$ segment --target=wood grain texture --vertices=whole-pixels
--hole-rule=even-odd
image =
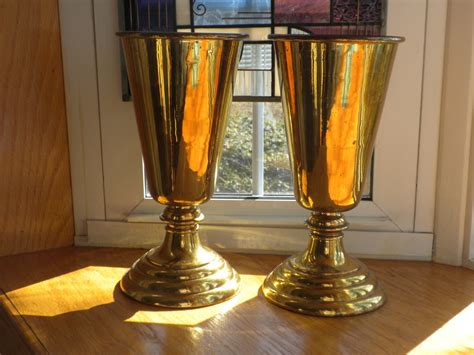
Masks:
[[[73,219],[68,147],[59,28],[58,7],[57,0],[26,0],[18,1],[0,0],[0,167],[0,255],[4,255],[69,245],[73,243]]]
[[[17,355],[24,354],[40,354],[47,353],[46,349],[40,342],[32,330],[21,316],[5,294],[0,289],[0,354],[13,354]]]
[[[366,262],[384,284],[388,298],[387,304],[375,312],[354,317],[327,319],[296,314],[269,304],[258,291],[261,281],[283,258],[279,256],[231,254],[224,255],[242,276],[242,291],[236,298],[215,306],[191,310],[171,310],[142,305],[125,297],[115,286],[124,272],[143,251],[139,250],[103,248],[68,248],[31,254],[22,257],[12,256],[0,258],[0,270],[15,270],[14,274],[6,272],[0,273],[0,286],[39,340],[51,353],[84,354],[95,353],[138,354],[142,353],[199,354],[402,354],[415,348],[474,301],[474,272],[470,270],[425,262],[367,260]],[[457,342],[447,350],[473,353],[474,349]],[[449,338],[444,331],[441,345],[437,345],[440,351]],[[464,328],[471,332],[474,341],[474,328],[468,325]]]

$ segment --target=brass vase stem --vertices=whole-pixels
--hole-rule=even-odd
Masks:
[[[225,260],[212,250],[201,245],[198,233],[199,223],[204,217],[196,206],[168,206],[160,217],[167,223],[164,241],[159,247],[152,249],[139,259],[121,281],[121,287],[125,293],[142,302],[171,307],[189,308],[203,306],[231,297],[239,287],[239,276]]]
[[[198,222],[203,220],[204,216],[197,207],[193,206],[186,207],[176,206],[168,206],[160,217],[160,219],[166,222],[166,234],[163,243],[155,255],[154,260],[157,261],[158,259],[163,263],[176,263],[185,264],[190,262],[194,265],[196,251],[202,248],[198,232],[199,226]]]
[[[341,213],[323,213],[313,212],[307,221],[307,225],[310,231],[310,241],[304,257],[308,264],[317,265],[325,265],[333,267],[337,267],[345,263],[345,253],[342,242],[343,232],[349,227]]]

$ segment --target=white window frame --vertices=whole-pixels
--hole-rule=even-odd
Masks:
[[[156,202],[144,199],[142,161],[132,103],[121,101],[121,74],[118,39],[114,36],[118,29],[118,0],[95,0],[91,1],[59,0],[64,72],[68,120],[73,194],[77,245],[141,247],[158,244],[163,234],[157,215],[161,208]],[[432,258],[440,104],[441,100],[446,12],[446,0],[388,0],[387,34],[406,36],[406,42],[400,45],[392,74],[376,145],[372,201],[362,201],[358,207],[346,214],[351,225],[346,235],[346,249],[354,254],[371,257],[428,260]],[[303,248],[307,242],[307,233],[302,223],[309,213],[292,201],[258,200],[213,200],[201,206],[206,218],[201,234],[211,246],[222,249],[256,252],[290,252]]]
[[[446,44],[444,66],[444,77],[440,129],[439,160],[436,197],[435,231],[436,235],[433,260],[437,262],[455,265],[462,265],[474,270],[474,109],[474,3],[470,1],[461,1],[457,0],[448,2],[446,33]]]

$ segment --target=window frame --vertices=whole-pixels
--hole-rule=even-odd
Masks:
[[[114,0],[79,2],[59,0],[64,67],[76,228],[76,244],[88,245],[144,246],[144,239],[137,234],[132,241],[127,233],[134,228],[156,228],[160,205],[144,198],[141,156],[132,103],[121,101],[121,87],[119,42],[115,35],[118,28],[118,2]],[[443,30],[446,17],[446,11],[429,11],[439,6],[436,2],[388,2],[387,33],[406,36],[408,40],[399,47],[376,144],[372,201],[362,201],[358,207],[346,214],[352,226],[346,244],[357,250],[369,250],[366,256],[430,259],[432,246],[440,103],[444,46],[444,37],[439,35],[440,23]],[[281,240],[273,242],[270,237],[264,246],[249,248],[236,242],[235,235],[215,243],[222,248],[233,249],[232,245],[240,245],[240,249],[274,251],[292,250],[306,243],[306,232],[302,222],[309,214],[293,201],[255,200],[213,200],[201,206],[206,218],[202,234],[214,235],[205,229],[215,226],[221,234],[238,228],[249,235],[246,243],[252,240],[252,231],[261,230],[256,235],[270,235]],[[122,242],[112,243],[107,233],[109,227],[112,234],[124,235]],[[411,252],[404,246],[408,239],[417,249]],[[288,234],[289,229],[302,236],[295,238]],[[117,225],[121,226],[123,234],[117,232]]]
[[[450,1],[442,4],[447,14],[446,30],[443,34],[446,38],[446,44],[444,66],[444,78],[441,111],[439,157],[439,162],[436,197],[436,209],[434,230],[436,235],[433,258],[435,262],[467,267],[474,270],[474,117],[474,35],[473,26],[474,16],[473,12],[474,8],[472,2],[456,1]],[[434,11],[440,11],[442,6],[438,6]]]

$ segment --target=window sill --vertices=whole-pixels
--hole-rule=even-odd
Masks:
[[[247,227],[268,228],[280,228],[299,229],[304,228],[306,216],[302,213],[300,216],[260,215],[205,215],[205,220],[200,224],[204,226]],[[399,231],[390,220],[388,217],[347,217],[347,220],[350,225],[351,230],[376,231]],[[127,218],[127,222],[136,223],[154,223],[165,224],[160,220],[159,215],[151,214],[132,214]]]
[[[206,217],[201,225],[218,226],[239,227],[296,228],[305,228],[304,223],[311,212],[299,206],[294,199],[277,200],[273,199],[214,199],[199,207]],[[355,209],[344,213],[351,230],[370,231],[399,232],[400,228],[395,224],[371,201],[362,201]],[[126,218],[126,222],[141,223],[162,223],[159,217],[165,207],[147,197]]]
[[[267,225],[219,224],[203,223],[199,231],[201,238],[205,244],[216,250],[251,253],[291,254],[303,250],[308,244],[308,232],[300,218],[297,224],[291,224],[283,226]],[[431,260],[433,237],[433,233],[407,233],[396,231],[362,231],[350,230],[345,233],[344,243],[347,251],[357,257],[403,260]],[[163,239],[165,232],[163,223],[157,221],[155,216],[155,221],[130,222],[124,221],[87,221],[88,235],[75,237],[75,245],[86,246],[149,248],[159,245]]]

